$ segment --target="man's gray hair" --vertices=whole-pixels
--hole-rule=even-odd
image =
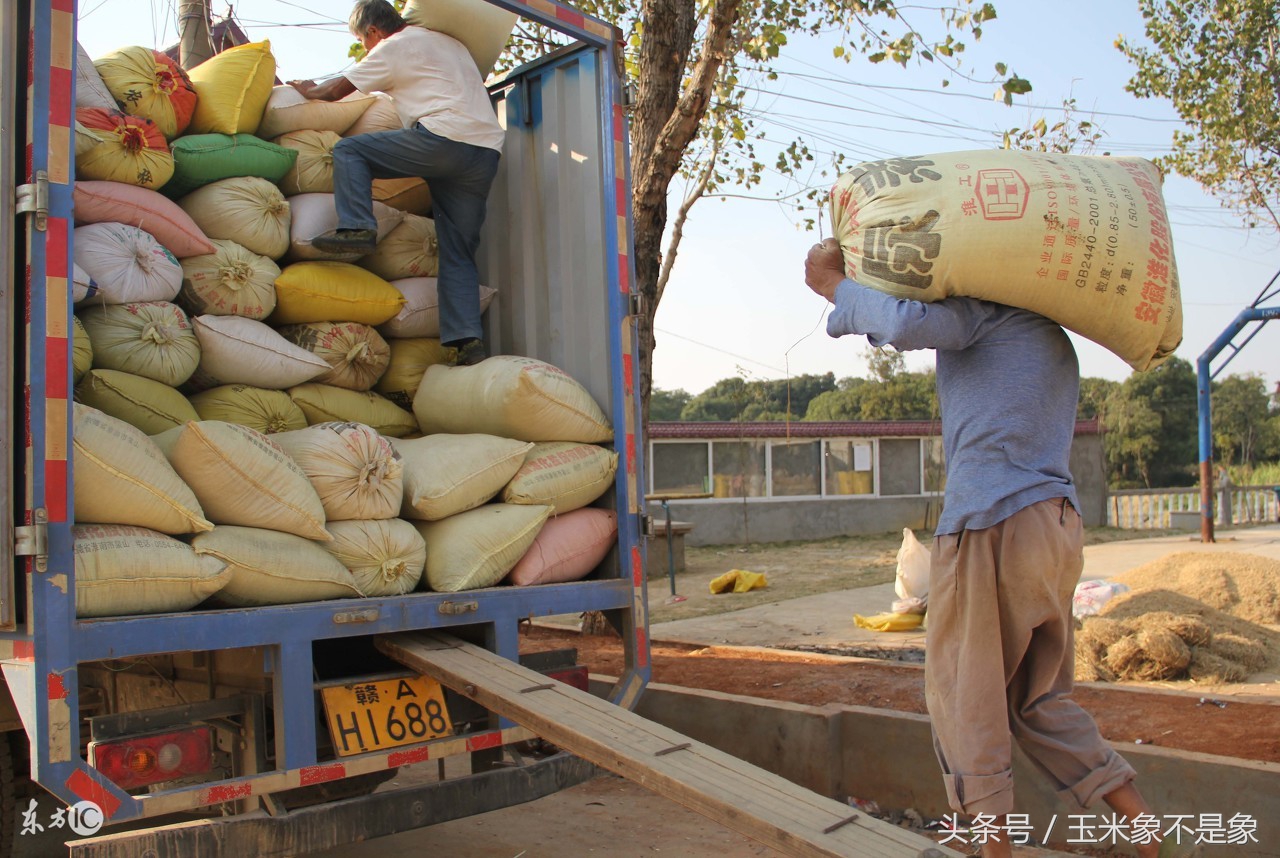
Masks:
[[[384,34],[394,33],[405,26],[406,22],[388,0],[357,0],[349,18],[349,28],[351,33],[358,38],[363,37],[371,27],[376,27]]]

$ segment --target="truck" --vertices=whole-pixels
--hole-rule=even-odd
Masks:
[[[0,568],[0,853],[8,857],[26,825],[96,835],[72,843],[74,854],[300,854],[524,801],[592,775],[592,768],[571,755],[537,747],[533,732],[419,676],[375,647],[375,640],[409,632],[442,631],[514,663],[521,661],[518,625],[532,617],[602,612],[621,634],[628,667],[607,698],[622,708],[634,707],[649,678],[641,496],[643,441],[638,388],[637,295],[633,288],[627,121],[620,31],[555,0],[502,0],[495,4],[565,36],[565,45],[492,81],[488,89],[507,133],[481,250],[482,281],[500,290],[485,319],[489,351],[546,360],[583,384],[611,418],[619,464],[615,484],[602,503],[617,512],[617,542],[598,570],[580,582],[231,609],[79,620],[75,607],[70,280],[72,254],[77,3],[73,0],[16,0],[0,10],[0,239],[4,262],[0,329],[6,338],[0,397],[5,510]],[[570,656],[524,660],[557,679],[586,684]],[[405,766],[437,774],[397,791],[374,790]],[[202,818],[219,826],[171,825]]]

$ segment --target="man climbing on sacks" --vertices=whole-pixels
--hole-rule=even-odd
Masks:
[[[350,30],[368,52],[363,60],[340,76],[318,85],[311,81],[290,81],[306,99],[336,101],[356,91],[385,93],[392,98],[405,128],[344,138],[333,149],[335,197],[340,227],[313,239],[312,245],[326,252],[365,255],[376,246],[376,225],[372,205],[372,181],[376,178],[423,177],[429,185],[439,248],[438,288],[442,344],[457,347],[459,364],[474,364],[485,358],[476,259],[489,191],[498,166],[504,136],[474,60],[459,41],[442,33],[407,24],[387,0],[357,0],[349,19]]]
[[[828,335],[862,334],[874,346],[936,350],[936,378],[947,470],[945,501],[932,548],[926,653],[926,700],[950,807],[988,823],[981,829],[992,835],[981,847],[985,858],[1012,855],[1007,816],[1014,810],[1011,738],[1061,794],[1087,808],[1101,799],[1132,825],[1139,856],[1161,856],[1160,824],[1133,783],[1135,772],[1103,739],[1091,717],[1071,697],[1074,669],[1073,592],[1083,569],[1083,529],[1068,463],[1077,407],[1079,372],[1073,345],[1061,327],[1038,314],[971,298],[952,298],[929,304],[895,298],[847,279],[839,243],[832,238],[810,249],[804,266],[807,285],[835,305],[827,324]]]

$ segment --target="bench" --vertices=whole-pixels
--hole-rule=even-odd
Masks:
[[[667,523],[664,519],[654,518],[652,525],[652,532],[648,537],[647,549],[648,553],[648,563],[647,578],[665,578],[669,573],[668,566]],[[694,527],[692,522],[671,521],[671,558],[674,572],[679,573],[685,571],[685,537]]]

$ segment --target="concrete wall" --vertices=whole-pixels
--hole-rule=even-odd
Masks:
[[[813,540],[842,536],[878,534],[899,531],[904,527],[933,528],[943,505],[941,497],[854,497],[806,500],[754,499],[724,499],[669,502],[672,520],[693,523],[694,528],[686,537],[687,545],[712,545]],[[1087,527],[1106,524],[1107,495],[1101,435],[1081,435],[1074,439],[1070,463],[1082,506],[1082,514]],[[664,515],[660,504],[649,503],[649,512],[658,520]]]

